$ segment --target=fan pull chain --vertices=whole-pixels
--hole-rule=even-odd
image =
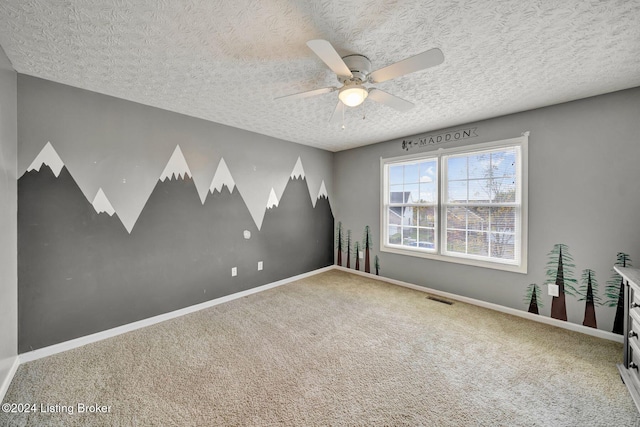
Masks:
[[[345,109],[343,105],[342,112],[342,125],[341,129],[344,130],[345,130],[344,117],[344,115]]]

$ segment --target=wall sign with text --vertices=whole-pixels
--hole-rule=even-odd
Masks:
[[[474,128],[462,129],[434,135],[429,135],[411,139],[402,139],[402,149],[408,151],[413,149],[431,145],[435,145],[477,137],[476,128],[475,126]]]

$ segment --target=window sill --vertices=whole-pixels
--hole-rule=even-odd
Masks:
[[[527,274],[527,269],[526,262],[522,262],[522,265],[508,264],[459,257],[443,255],[415,250],[410,250],[394,247],[382,245],[380,250],[384,252],[434,260],[485,268],[523,274]]]

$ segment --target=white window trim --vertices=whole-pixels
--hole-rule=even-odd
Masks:
[[[436,260],[493,269],[526,274],[528,262],[528,144],[529,132],[524,132],[520,137],[478,144],[425,151],[420,153],[390,158],[380,158],[380,250],[384,252]],[[387,211],[388,197],[385,166],[389,163],[425,159],[437,157],[439,170],[438,183],[439,198],[442,198],[445,182],[441,177],[443,173],[439,169],[443,169],[440,158],[444,155],[449,155],[459,153],[470,153],[514,145],[520,145],[521,167],[521,197],[520,264],[506,263],[481,259],[475,259],[471,256],[451,254],[446,255],[418,249],[408,249],[387,245]],[[441,205],[439,200],[437,212],[436,237],[439,252],[442,242],[442,231],[443,221],[441,213]]]

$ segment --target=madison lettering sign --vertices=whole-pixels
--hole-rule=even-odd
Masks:
[[[407,151],[411,149],[433,145],[441,144],[456,141],[477,137],[475,126],[474,128],[462,129],[434,135],[429,135],[412,139],[404,139],[402,142],[402,148]]]

